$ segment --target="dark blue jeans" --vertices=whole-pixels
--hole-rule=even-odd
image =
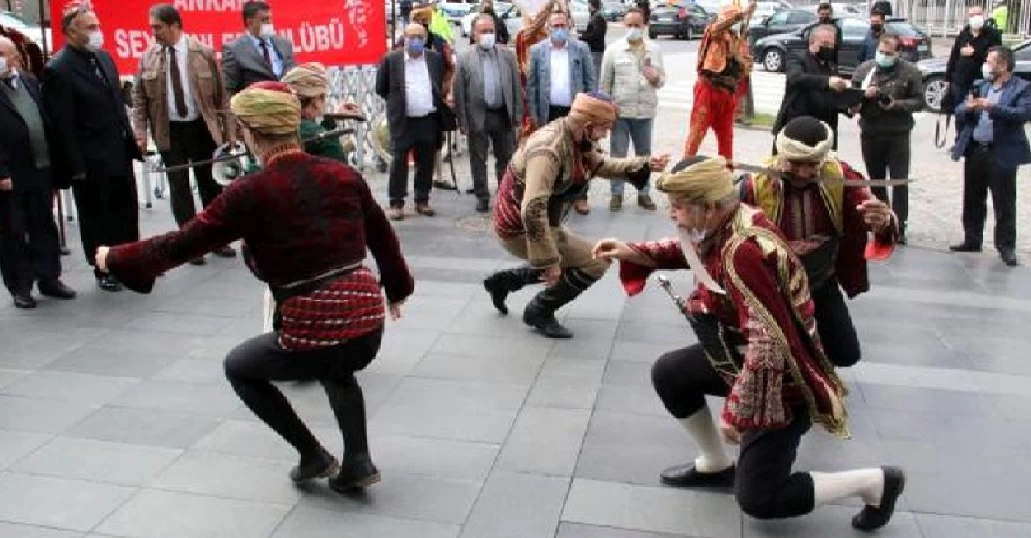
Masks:
[[[627,156],[632,141],[636,156],[646,156],[651,154],[651,145],[653,122],[653,118],[618,118],[614,124],[610,136],[610,153],[612,157],[623,158]],[[611,180],[611,195],[616,196],[622,196],[624,188],[625,180]],[[639,190],[639,194],[648,194],[650,190],[650,183]]]

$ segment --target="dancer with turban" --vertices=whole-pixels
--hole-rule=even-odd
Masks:
[[[380,281],[385,291],[391,316],[398,318],[402,302],[413,293],[414,283],[393,230],[365,182],[351,167],[303,153],[298,141],[301,104],[285,84],[260,81],[231,98],[231,110],[243,128],[244,140],[264,164],[263,170],[231,184],[215,201],[178,231],[131,244],[97,249],[96,266],[116,276],[132,290],[149,294],[157,276],[208,251],[240,238],[246,242],[250,270],[270,287],[277,303],[275,331],[251,338],[230,351],[225,362],[226,375],[235,392],[253,412],[300,453],[300,463],[290,471],[290,478],[297,483],[330,476],[330,487],[341,492],[377,483],[381,477],[369,454],[363,393],[353,373],[366,367],[379,351],[386,311]],[[316,380],[322,383],[343,435],[345,452],[339,464],[304,424],[272,381]],[[379,278],[362,263],[369,249],[379,267]]]
[[[626,179],[639,188],[647,182],[652,171],[662,171],[668,163],[668,156],[613,159],[604,154],[597,143],[606,136],[616,118],[616,107],[608,96],[594,92],[577,94],[568,116],[554,121],[537,131],[516,151],[502,180],[493,215],[494,232],[507,252],[530,263],[524,266],[495,272],[483,282],[497,309],[505,315],[508,311],[505,301],[508,294],[542,280],[548,287],[536,295],[523,312],[523,322],[551,338],[570,338],[573,334],[556,320],[555,311],[573,300],[601,277],[609,265],[609,261],[591,258],[591,244],[571,232],[563,223],[575,199],[588,189],[591,178]]]
[[[691,269],[699,283],[683,306],[700,343],[661,356],[652,368],[652,381],[662,403],[698,444],[700,455],[691,463],[666,469],[661,475],[662,482],[677,487],[732,487],[744,513],[759,519],[787,518],[809,513],[818,506],[857,496],[866,504],[851,522],[854,528],[870,531],[888,524],[905,483],[905,473],[895,466],[833,473],[791,472],[801,438],[814,422],[838,437],[847,437],[845,398],[847,390],[823,352],[804,268],[775,227],[761,211],[740,203],[725,159],[696,156],[685,159],[657,181],[656,188],[669,196],[679,239],[628,244],[612,238],[601,241],[593,249],[598,260],[621,260],[620,277],[629,296],[641,292],[650,273],[657,269]],[[718,429],[706,403],[706,395],[725,397]],[[721,439],[741,447],[736,467],[725,451]]]
[[[283,77],[282,82],[288,85],[298,97],[301,105],[301,120],[299,130],[300,137],[304,144],[304,151],[310,154],[329,158],[347,163],[347,155],[338,137],[319,138],[322,133],[338,128],[336,119],[326,118],[321,120],[325,109],[328,86],[328,73],[321,63],[305,63],[292,69]],[[342,103],[337,109],[336,113],[359,115],[361,110],[353,103]]]
[[[867,258],[886,258],[890,255],[899,237],[898,221],[888,206],[875,197],[867,186],[844,184],[844,180],[864,180],[863,176],[831,152],[834,134],[830,126],[812,117],[804,116],[790,120],[776,138],[777,155],[770,158],[763,164],[781,175],[762,173],[743,176],[740,192],[742,201],[760,208],[784,235],[793,251],[802,261],[808,275],[818,329],[828,358],[838,367],[855,365],[861,356],[859,340],[841,291],[842,287],[850,299],[869,290]]]
[[[739,93],[751,70],[753,61],[749,49],[746,35],[733,27],[750,19],[756,7],[754,0],[744,11],[736,4],[721,7],[717,20],[707,27],[699,47],[697,67],[698,76],[694,89],[694,100],[691,113],[689,131],[684,150],[685,157],[696,155],[703,139],[710,128],[716,135],[719,154],[729,161],[733,159],[733,131]]]

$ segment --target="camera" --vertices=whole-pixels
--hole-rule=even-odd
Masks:
[[[886,107],[891,105],[892,101],[891,97],[885,94],[879,94],[876,99],[878,104]]]

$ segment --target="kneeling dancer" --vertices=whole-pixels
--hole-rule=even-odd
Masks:
[[[547,285],[524,309],[523,322],[551,338],[570,338],[573,334],[555,319],[554,312],[575,298],[602,277],[609,265],[608,260],[591,258],[591,243],[573,234],[563,223],[574,202],[588,191],[590,178],[626,179],[636,187],[644,187],[652,171],[662,171],[668,163],[668,156],[616,159],[606,156],[597,144],[609,131],[617,116],[617,108],[607,95],[594,92],[577,94],[568,117],[560,118],[534,132],[513,156],[501,183],[493,215],[493,228],[503,247],[512,255],[528,261],[528,265],[496,272],[483,282],[497,309],[503,314],[509,312],[505,303],[507,295],[527,285],[543,280]]]
[[[832,473],[791,473],[800,440],[814,422],[840,437],[847,437],[845,401],[846,389],[823,352],[815,322],[804,267],[763,212],[740,203],[724,159],[699,157],[685,159],[655,185],[669,196],[680,239],[628,244],[611,238],[598,243],[593,252],[599,259],[621,259],[620,275],[628,295],[639,293],[653,269],[691,269],[700,283],[683,307],[701,343],[663,355],[652,368],[652,381],[661,400],[698,444],[701,453],[694,462],[664,470],[660,477],[665,484],[683,487],[733,487],[741,510],[754,517],[764,519],[793,517],[811,512],[815,507],[849,497],[860,497],[866,505],[851,523],[860,530],[873,530],[887,524],[906,480],[902,469],[891,467]],[[706,403],[705,395],[726,397],[718,430]],[[727,442],[742,445],[736,469],[721,443],[720,433]]]
[[[831,152],[834,134],[830,126],[813,117],[803,116],[789,121],[776,137],[777,155],[766,160],[765,167],[782,172],[779,176],[765,173],[744,176],[740,189],[742,201],[760,208],[785,236],[789,245],[805,266],[815,310],[818,331],[828,357],[835,366],[844,367],[855,365],[861,358],[860,343],[841,291],[842,287],[850,299],[870,289],[866,256],[888,257],[900,237],[898,220],[887,205],[875,197],[866,185],[848,185],[845,181],[863,181],[864,177]],[[872,232],[873,238],[868,247],[868,234]]]
[[[385,315],[384,299],[376,276],[362,264],[368,247],[376,260],[392,317],[400,316],[400,303],[413,292],[414,284],[394,232],[364,180],[350,166],[305,154],[299,144],[300,103],[287,86],[277,82],[264,82],[253,85],[232,98],[231,109],[244,129],[244,139],[263,164],[263,169],[232,184],[202,212],[177,231],[132,244],[98,249],[96,266],[118,277],[132,290],[148,294],[159,274],[241,237],[246,242],[248,263],[255,275],[269,285],[276,302],[275,331],[249,339],[229,352],[225,362],[226,378],[247,406],[300,453],[300,462],[289,475],[296,483],[333,475],[329,485],[340,492],[377,483],[381,478],[369,455],[363,393],[353,373],[366,367],[379,351]],[[343,435],[345,453],[339,465],[308,429],[272,381],[317,380],[323,385]]]

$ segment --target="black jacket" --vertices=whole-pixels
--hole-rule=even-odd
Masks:
[[[600,10],[594,12],[590,20],[584,33],[580,39],[587,44],[591,52],[604,52],[606,46],[605,41],[607,30],[607,22],[602,14]]]
[[[881,94],[890,96],[896,104],[890,110],[886,110],[874,99],[865,99],[861,105],[859,125],[864,136],[904,134],[910,132],[914,125],[913,113],[921,111],[924,106],[923,85],[921,73],[914,63],[899,58],[895,65],[888,69],[879,69],[874,61],[868,61],[857,67],[852,80],[862,83],[872,72],[871,84],[877,86]]]
[[[405,132],[406,114],[405,73],[405,61],[406,49],[393,50],[385,56],[377,68],[375,93],[386,101],[386,112],[392,138],[399,138]],[[434,115],[440,120],[441,113],[447,107],[443,101],[443,86],[444,64],[440,54],[431,50],[424,50],[431,84],[433,105],[438,113]]]
[[[52,185],[40,184],[46,178],[36,172],[34,155],[30,142],[30,135],[26,124],[14,105],[4,92],[0,92],[0,156],[0,178],[11,178],[16,191],[32,188],[48,188]],[[29,74],[24,72],[19,72],[17,84],[23,85],[37,105],[43,121],[52,165],[59,157],[56,153],[60,146],[52,142],[53,138],[53,124],[42,105],[39,82]]]
[[[829,87],[829,79],[837,74],[837,66],[830,62],[824,63],[817,60],[809,50],[790,54],[787,61],[785,95],[780,109],[772,130],[775,135],[792,119],[802,116],[812,116],[827,123],[837,134],[838,114],[843,111],[838,107],[834,98],[836,92]],[[837,136],[835,136],[835,150],[837,147]]]
[[[829,24],[835,27],[836,31],[836,37],[835,42],[833,63],[837,66],[839,62],[838,56],[843,42],[842,24],[838,18],[832,18],[829,23],[825,23],[818,21],[806,27],[803,31],[803,43],[808,46],[810,34],[818,25]]]
[[[44,69],[42,91],[44,106],[55,128],[50,143],[61,147],[61,159],[52,165],[58,182],[84,173],[87,177],[121,177],[131,172],[131,161],[143,159],[132,133],[115,64],[107,52],[99,51],[93,54],[65,46]],[[94,55],[107,83],[98,77],[91,61]]]
[[[969,89],[973,81],[983,78],[981,69],[987,57],[988,49],[992,47],[1001,45],[1001,34],[994,28],[986,24],[976,38],[971,31],[969,25],[962,30],[955,40],[946,68],[946,82]],[[970,56],[963,56],[960,52],[969,43],[974,49],[974,54]]]

